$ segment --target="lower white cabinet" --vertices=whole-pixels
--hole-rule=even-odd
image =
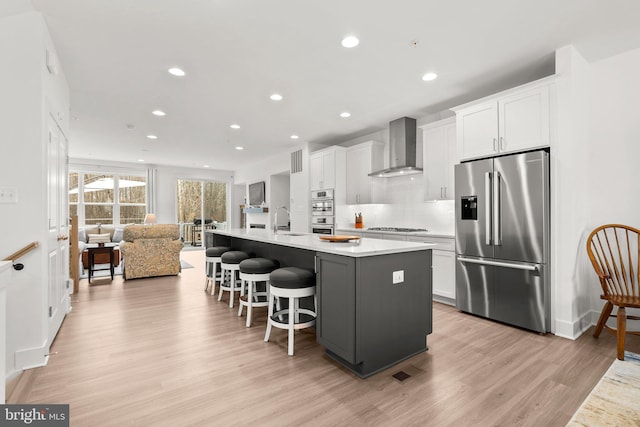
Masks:
[[[407,240],[434,244],[438,245],[432,248],[432,271],[433,299],[437,301],[452,305],[455,305],[456,294],[455,291],[455,244],[453,238],[408,236]]]
[[[432,274],[433,292],[434,296],[439,296],[451,299],[455,304],[455,252],[436,250],[432,250]]]

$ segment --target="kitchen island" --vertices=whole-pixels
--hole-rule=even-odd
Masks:
[[[317,311],[316,340],[325,348],[326,354],[363,378],[374,374],[427,349],[427,335],[432,332],[432,313],[431,244],[363,238],[356,242],[336,243],[321,241],[318,234],[309,234],[281,232],[277,234],[265,229],[206,230],[206,246],[229,246],[256,256],[279,260],[281,266],[294,266],[311,269],[316,272]]]

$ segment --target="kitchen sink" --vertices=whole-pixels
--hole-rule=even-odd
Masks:
[[[287,232],[283,233],[278,233],[278,235],[295,236],[306,236],[306,234],[298,233],[290,233]]]

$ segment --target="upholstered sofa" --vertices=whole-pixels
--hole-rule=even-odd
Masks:
[[[98,242],[107,243],[113,243],[120,244],[123,238],[123,230],[125,225],[118,226],[108,225],[95,225],[79,229],[78,236],[78,247],[81,258],[81,269],[83,271],[89,267],[88,253],[85,250],[89,244]],[[105,254],[97,254],[95,260],[97,264],[109,263],[109,256]],[[114,265],[118,266],[120,261],[119,246],[114,247],[115,258]]]
[[[122,258],[122,270],[124,280],[128,279],[180,274],[181,269],[180,254],[183,244],[180,240],[179,226],[175,224],[157,224],[155,225],[131,225],[124,228],[123,241],[120,245],[120,250]]]

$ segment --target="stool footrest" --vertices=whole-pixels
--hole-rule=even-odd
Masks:
[[[309,320],[294,322],[294,329],[301,329],[309,327],[315,325],[316,321],[316,313],[311,310],[305,309],[298,309],[297,314],[302,318],[310,318]],[[288,320],[289,313],[289,309],[283,309],[273,313],[273,315],[270,319],[273,326],[284,329],[288,329],[289,325]],[[281,316],[282,320],[279,319]]]

